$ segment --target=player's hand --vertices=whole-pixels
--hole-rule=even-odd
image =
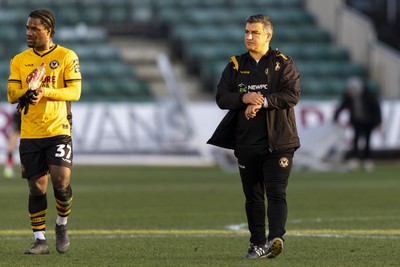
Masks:
[[[36,105],[42,98],[44,94],[44,90],[43,87],[39,87],[36,91],[35,89],[35,98],[33,99],[32,100],[31,104]]]
[[[250,104],[252,105],[248,105],[245,111],[245,116],[247,120],[248,120],[255,117],[258,111],[261,109],[262,105],[254,105]]]
[[[23,110],[25,116],[28,112],[30,103],[31,104],[36,104],[38,100],[37,96],[37,92],[34,90],[32,90],[28,89],[24,95],[19,98],[19,100],[18,104],[16,108],[19,113],[22,113]]]
[[[248,104],[259,105],[263,105],[264,101],[264,96],[261,94],[255,92],[252,92],[244,94],[243,95],[242,99],[243,103]]]

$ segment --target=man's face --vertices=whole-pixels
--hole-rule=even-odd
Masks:
[[[33,18],[29,17],[26,24],[26,32],[27,40],[26,38],[27,45],[28,47],[33,48],[34,48],[39,51],[47,49],[47,46],[50,41],[50,37],[51,29],[46,29],[44,25],[42,24],[40,19],[36,18]]]
[[[269,42],[272,36],[272,34],[264,31],[263,26],[261,23],[248,23],[246,24],[245,33],[245,37],[244,39],[245,45],[248,51],[254,53],[263,53],[267,51],[269,47]]]

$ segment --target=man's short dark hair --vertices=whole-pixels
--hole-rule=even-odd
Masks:
[[[246,23],[261,23],[265,32],[271,31],[272,34],[273,30],[273,25],[271,19],[267,16],[263,14],[255,14],[257,15],[253,15],[249,16],[246,20]]]

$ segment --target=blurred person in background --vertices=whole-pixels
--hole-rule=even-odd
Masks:
[[[17,109],[21,112],[20,156],[22,177],[28,180],[29,196],[28,208],[31,225],[35,240],[31,248],[26,250],[24,254],[49,254],[45,233],[46,227],[47,197],[48,178],[51,178],[56,205],[57,215],[55,226],[56,249],[60,254],[69,251],[70,243],[67,228],[67,222],[71,209],[73,196],[70,184],[73,158],[72,147],[72,124],[71,101],[79,100],[81,93],[81,76],[78,57],[75,52],[52,42],[55,31],[55,20],[51,11],[43,9],[31,11],[27,19],[26,26],[26,40],[28,49],[14,56],[10,63],[10,75],[8,81],[8,101],[13,104],[18,103]],[[35,77],[39,77],[39,85],[30,86],[30,82],[36,79]],[[38,69],[45,64],[45,74],[39,75]]]
[[[224,70],[217,88],[216,101],[219,108],[229,110],[207,143],[229,149],[234,149],[234,153],[238,160],[238,164],[245,200],[245,208],[250,236],[250,247],[244,257],[249,259],[268,258],[275,258],[282,252],[287,216],[286,190],[293,163],[292,160],[296,149],[300,147],[300,142],[297,131],[294,109],[300,97],[300,79],[296,66],[291,58],[270,47],[270,43],[273,33],[273,26],[269,17],[262,14],[247,17],[244,35],[244,41],[247,52],[239,56],[233,57]],[[266,233],[266,216],[268,220],[268,237]],[[265,202],[265,195],[267,199],[267,210]]]
[[[351,77],[348,81],[343,95],[341,101],[334,114],[334,122],[338,122],[340,113],[344,110],[348,110],[350,118],[349,120],[353,130],[352,148],[350,152],[348,164],[350,169],[354,170],[359,168],[359,165],[362,164],[366,171],[373,171],[374,167],[373,161],[371,159],[371,155],[370,140],[372,131],[379,126],[381,128],[382,117],[380,104],[377,96],[369,90],[364,81],[359,77]],[[359,145],[363,140],[363,148]]]
[[[7,151],[6,158],[4,166],[3,175],[6,178],[10,179],[15,177],[14,164],[15,166],[14,157],[14,153],[17,148],[18,144],[18,140],[20,135],[21,123],[21,114],[17,111],[12,114],[11,128],[11,132],[8,138],[7,143]]]

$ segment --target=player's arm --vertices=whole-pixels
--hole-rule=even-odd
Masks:
[[[65,87],[63,88],[42,88],[43,92],[43,96],[51,100],[62,101],[79,101],[81,94],[82,83],[80,69],[79,60],[76,54],[71,50],[66,56],[65,63],[66,61],[65,71],[63,75]]]
[[[10,75],[8,81],[7,94],[8,102],[12,104],[17,103],[19,102],[19,98],[23,96],[28,89],[29,88],[22,88],[22,82],[20,74],[20,69],[19,71],[17,59],[14,59],[10,61]]]
[[[65,101],[76,101],[80,99],[81,91],[81,80],[70,80],[72,81],[67,81],[65,82],[67,86],[64,88],[59,88],[55,89],[49,88],[40,88],[39,90],[43,91],[43,96],[49,98],[50,100]]]
[[[21,87],[21,81],[19,80],[8,80],[8,90],[7,94],[8,102],[12,104],[14,104],[19,102],[19,98],[23,96],[26,92],[28,89],[29,88],[23,89]]]

